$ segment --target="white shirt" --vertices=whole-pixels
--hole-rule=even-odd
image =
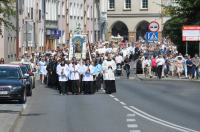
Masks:
[[[61,66],[60,63],[57,67],[57,73],[59,77],[59,81],[68,81],[69,73],[69,69],[68,65],[65,64],[65,66]]]
[[[149,59],[143,61],[144,65],[145,66],[149,66],[147,67],[151,66],[151,60],[147,60]]]
[[[117,55],[115,58],[115,60],[117,64],[122,62],[123,61],[123,57],[121,55]]]
[[[84,65],[83,68],[84,70],[83,77],[82,81],[94,81],[93,77],[94,67],[91,65],[88,66]],[[88,72],[88,70],[89,70],[89,71]]]
[[[165,62],[164,58],[159,58],[157,59],[156,60],[157,66],[160,66],[165,64]]]
[[[103,79],[106,80],[115,80],[115,77],[114,72],[116,69],[116,65],[115,61],[111,60],[111,61],[104,60],[102,65],[103,71]],[[109,68],[110,65],[112,68]]]
[[[80,65],[79,64],[75,65],[71,64],[69,66],[69,79],[72,80],[79,80],[80,78]]]

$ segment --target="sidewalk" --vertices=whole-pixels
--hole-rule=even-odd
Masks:
[[[24,106],[23,104],[15,104],[11,102],[7,103],[8,102],[0,102],[0,123],[1,121],[0,126],[0,132],[12,132],[15,126],[15,124],[20,115],[23,110]]]
[[[183,77],[182,78],[174,77],[168,76],[170,77],[165,77],[160,80],[172,81],[193,81],[200,82],[200,79],[194,79],[190,80]],[[139,78],[141,80],[159,80],[157,77],[151,77],[153,78],[147,77],[145,77],[144,74],[137,74],[137,78]]]

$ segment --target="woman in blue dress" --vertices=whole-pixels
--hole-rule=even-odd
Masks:
[[[186,62],[188,73],[189,79],[192,79],[193,73],[193,63],[189,54],[187,61]]]
[[[99,92],[97,91],[101,89],[102,79],[103,75],[102,74],[102,66],[101,62],[96,60],[95,62],[94,60],[94,71],[93,75],[95,76],[94,85],[97,92]]]

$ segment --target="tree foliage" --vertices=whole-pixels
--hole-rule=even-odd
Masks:
[[[185,25],[199,25],[200,23],[200,0],[176,0],[176,1],[175,5],[165,6],[164,5],[165,15],[170,15],[171,17],[171,19],[166,22],[163,30],[163,34],[164,36],[168,36],[174,43],[178,45],[182,43],[181,41],[182,37],[182,26]]]
[[[5,25],[5,27],[12,28],[13,30],[14,26],[10,19],[11,16],[15,16],[15,10],[16,10],[15,6],[16,8],[15,4],[15,0],[0,0],[0,25]]]

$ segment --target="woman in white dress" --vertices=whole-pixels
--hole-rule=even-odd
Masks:
[[[40,59],[42,60],[39,61],[39,70],[40,76],[40,80],[43,85],[46,74],[47,76],[46,63],[45,58],[44,57]]]
[[[176,66],[178,77],[180,78],[183,71],[183,63],[182,58],[179,57],[176,62]]]

